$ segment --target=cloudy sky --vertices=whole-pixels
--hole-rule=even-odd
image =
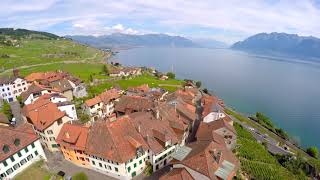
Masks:
[[[0,7],[0,27],[28,28],[27,29],[47,31],[61,35],[72,35],[76,34],[87,35],[100,35],[118,32],[133,34],[158,33],[164,33],[189,37],[214,39],[230,43],[240,40],[254,34],[261,32],[282,32],[293,33],[301,35],[311,35],[320,37],[320,0],[112,0],[5,0],[1,0]]]

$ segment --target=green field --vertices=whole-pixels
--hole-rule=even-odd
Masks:
[[[42,160],[35,163],[17,175],[14,179],[17,180],[41,180],[50,179],[51,173],[45,169],[43,167],[44,162]]]
[[[33,72],[40,72],[53,71],[60,70],[68,72],[75,76],[80,78],[85,81],[88,82],[91,74],[100,77],[98,78],[102,78],[103,75],[99,75],[102,73],[103,65],[103,64],[98,63],[94,64],[88,63],[68,63],[66,64],[62,63],[59,63],[55,64],[45,65],[22,69],[20,71],[21,76],[25,76]],[[107,76],[103,76],[106,77],[107,79]]]
[[[101,85],[91,86],[89,89],[89,94],[91,95],[98,94],[102,92],[106,89],[108,89],[112,87],[113,86],[119,86],[123,89],[125,90],[129,87],[133,87],[138,86],[144,84],[148,84],[150,88],[151,87],[160,87],[167,90],[167,91],[172,92],[174,91],[181,86],[184,81],[181,80],[171,79],[164,81],[160,80],[157,78],[153,76],[146,74],[144,74],[144,75],[132,78],[133,79],[123,79],[115,81],[99,84]]]
[[[46,40],[38,39],[24,39],[20,41],[20,47],[10,46],[0,46],[0,70],[3,71],[11,68],[31,65],[49,63],[53,63],[65,61],[91,61],[96,62],[102,60],[105,54],[101,51],[97,49],[76,43],[72,41],[63,39],[54,40],[44,39]]]
[[[295,175],[285,168],[280,165],[275,157],[270,154],[263,145],[259,144],[253,137],[249,131],[248,131],[237,123],[235,123],[234,126],[237,132],[237,146],[236,153],[241,163],[241,168],[242,172],[251,178],[264,180],[265,179],[272,179],[279,180],[284,179],[284,180],[288,179],[292,180],[293,179],[307,179],[307,177],[303,175],[299,176]]]

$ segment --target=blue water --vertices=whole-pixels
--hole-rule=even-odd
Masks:
[[[314,145],[320,148],[320,106],[320,64],[313,63],[289,62],[286,60],[278,60],[274,58],[258,57],[246,53],[223,49],[185,48],[137,48],[119,52],[113,59],[123,64],[131,66],[141,66],[154,67],[160,71],[167,72],[173,69],[179,79],[188,79],[201,80],[203,85],[212,91],[229,105],[239,111],[246,113],[254,113],[258,111],[262,112],[271,117],[274,123],[285,130],[305,147]]]

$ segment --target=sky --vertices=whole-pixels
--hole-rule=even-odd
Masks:
[[[230,44],[243,39],[254,34],[264,32],[283,32],[297,34],[307,36],[315,36],[320,37],[320,0],[111,0],[1,0],[0,7],[0,27],[26,28],[27,29],[45,31],[61,35],[104,35],[118,32],[122,33],[133,34],[163,33],[171,35],[177,35],[197,39],[213,39]]]

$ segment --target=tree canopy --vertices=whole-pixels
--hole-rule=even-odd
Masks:
[[[307,151],[306,152],[311,156],[315,158],[318,158],[319,152],[318,153],[318,148],[316,147],[311,147],[307,148]]]

